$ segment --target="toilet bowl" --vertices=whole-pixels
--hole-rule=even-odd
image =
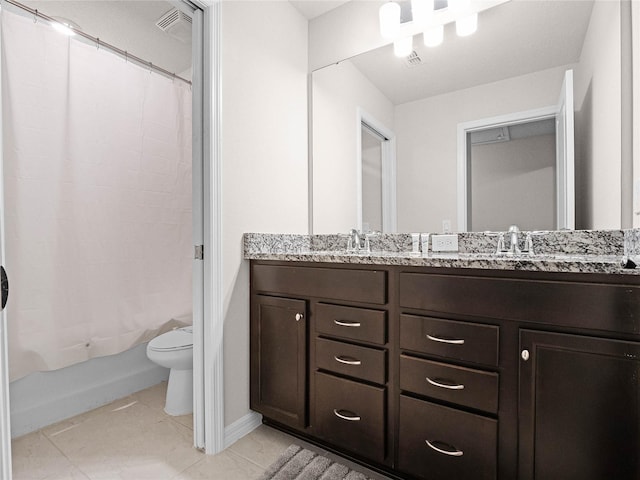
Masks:
[[[158,336],[150,341],[147,346],[147,355],[150,360],[159,365],[170,369],[165,406],[165,412],[170,415],[175,416],[192,413],[193,409],[193,327],[189,326],[173,330]]]

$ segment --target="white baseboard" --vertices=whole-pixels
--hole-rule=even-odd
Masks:
[[[154,385],[168,378],[169,370],[152,363],[146,356],[146,343],[120,354],[97,358],[55,371],[35,373],[10,383],[11,429],[12,438],[21,436],[70,417],[80,414]]]
[[[224,428],[224,448],[227,448],[238,440],[251,432],[262,424],[262,415],[255,412],[251,412]]]

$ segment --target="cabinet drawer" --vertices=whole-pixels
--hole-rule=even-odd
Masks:
[[[386,351],[372,348],[358,346],[336,341],[318,338],[316,340],[316,364],[318,368],[338,373],[381,384],[386,383]]]
[[[252,276],[252,285],[255,291],[281,293],[310,297],[323,298],[378,304],[385,304],[387,299],[386,276],[386,271],[328,268],[281,266],[260,264],[253,265]]]
[[[320,303],[316,307],[316,312],[315,327],[317,332],[333,336],[373,343],[381,345],[386,343],[387,322],[386,318],[387,314],[385,311],[350,307]]]
[[[400,362],[400,388],[403,390],[492,413],[498,413],[498,373],[487,372],[401,355]]]
[[[559,325],[588,329],[604,330],[625,333],[640,334],[640,286],[636,284],[612,284],[513,278],[492,278],[480,276],[462,276],[401,272],[400,277],[399,303],[403,307],[461,315],[470,315],[482,317]]]
[[[381,463],[385,457],[385,389],[316,372],[315,377],[316,400],[315,411],[315,420],[319,435],[328,441],[338,446]]]
[[[497,421],[492,419],[400,395],[400,415],[398,457],[398,469],[422,479],[435,480],[465,479],[484,480],[496,479],[497,449]]]
[[[400,344],[401,348],[438,356],[495,366],[498,364],[498,336],[499,328],[494,326],[411,315],[400,315]]]

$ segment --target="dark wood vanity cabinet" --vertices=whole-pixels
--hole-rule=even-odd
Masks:
[[[388,312],[388,271],[375,268],[336,268],[324,266],[294,266],[283,264],[257,264],[252,264],[251,359],[251,408],[263,414],[266,419],[322,441],[359,459],[391,467],[393,461],[390,443],[389,391]],[[305,308],[305,320],[292,324],[285,320],[301,308]],[[283,388],[290,389],[281,399],[272,397],[272,393]],[[291,390],[304,393],[303,397],[291,394]]]
[[[251,368],[251,404],[253,409],[285,425],[296,428],[304,428],[307,424],[307,377],[308,373],[307,362],[307,302],[303,300],[256,295],[252,299],[251,352],[252,357]]]
[[[251,405],[267,421],[400,478],[415,480],[593,480],[640,480],[640,281],[636,276],[444,269],[394,266],[364,266],[252,261],[251,362]]]
[[[536,331],[523,329],[520,333],[521,358],[520,363],[520,431],[519,478],[523,480],[599,480],[603,479],[630,480],[640,479],[640,342],[633,342]]]

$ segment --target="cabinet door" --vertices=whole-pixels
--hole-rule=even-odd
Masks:
[[[305,399],[307,382],[307,354],[306,347],[307,327],[306,301],[255,295],[252,300],[251,325],[251,408],[256,411],[273,420],[297,428],[305,428],[307,421],[307,408]]]
[[[521,357],[520,362],[519,461],[519,479],[556,480],[638,480],[640,476],[640,343],[522,330],[520,334]]]

